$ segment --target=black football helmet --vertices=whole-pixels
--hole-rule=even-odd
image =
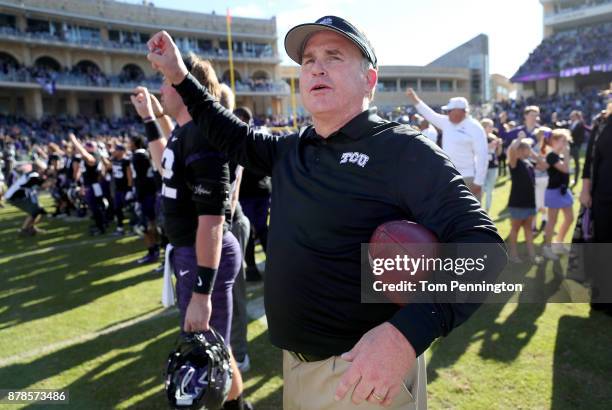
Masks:
[[[165,376],[165,389],[170,406],[174,409],[217,410],[221,408],[228,395],[233,377],[229,351],[222,337],[211,327],[209,331],[202,333],[193,333],[181,335],[177,343],[177,347],[169,356]]]

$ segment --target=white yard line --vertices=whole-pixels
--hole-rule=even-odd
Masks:
[[[95,332],[85,334],[35,349],[26,352],[0,359],[0,367],[3,367],[27,360],[27,359],[45,354],[49,354],[72,345],[89,341],[101,336],[109,334],[126,328],[149,320],[168,316],[176,313],[176,309],[171,308],[160,311],[155,311],[131,320],[117,324],[106,329]]]
[[[97,338],[97,337],[109,334],[149,320],[166,317],[177,313],[177,309],[174,307],[158,311],[152,312],[134,319],[115,325],[103,330],[89,333],[48,345],[26,352],[4,358],[0,358],[0,367],[4,367],[25,361],[25,360],[43,355],[46,355],[73,345],[83,343]],[[258,320],[267,327],[267,322],[264,310],[263,297],[259,297],[252,300],[247,303],[247,314],[253,320]]]

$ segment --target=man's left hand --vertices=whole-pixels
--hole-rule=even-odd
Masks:
[[[193,292],[192,297],[188,305],[184,322],[184,328],[185,332],[203,332],[209,330],[209,323],[212,309],[211,298],[210,294],[202,294]]]
[[[130,97],[132,103],[139,116],[143,119],[148,118],[154,118],[154,113],[148,89],[145,87],[139,86],[134,89],[133,93]]]
[[[410,343],[399,330],[389,323],[386,322],[368,331],[351,350],[340,357],[352,363],[341,379],[336,391],[336,400],[342,400],[351,389],[356,386],[352,394],[352,402],[357,405],[365,401],[384,406],[390,406],[403,387],[404,380],[416,361],[416,354]]]

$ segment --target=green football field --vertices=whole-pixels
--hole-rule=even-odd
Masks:
[[[46,219],[42,225],[49,233],[33,238],[19,238],[16,233],[24,217],[15,207],[0,208],[0,389],[60,389],[69,391],[70,404],[58,408],[95,409],[128,408],[167,409],[163,394],[162,377],[166,357],[174,343],[178,328],[178,313],[174,308],[164,309],[160,302],[162,274],[153,272],[154,265],[140,266],[134,262],[144,253],[141,238],[88,237],[88,220],[74,222]],[[612,318],[601,315],[590,316],[587,304],[509,304],[484,305],[470,321],[442,340],[437,341],[427,352],[429,408],[484,409],[600,409],[612,407]],[[262,300],[262,284],[249,285],[249,339],[252,370],[244,375],[246,393],[257,409],[280,409],[282,401],[281,352],[269,344]],[[494,194],[493,218],[504,237],[509,233],[509,220],[505,211],[510,185],[507,178],[500,178]],[[518,265],[527,278],[556,281],[550,264],[540,266]],[[0,405],[0,408],[24,408],[32,405]],[[51,211],[51,201],[47,195],[42,201]],[[35,408],[56,408],[39,405]],[[535,243],[543,241],[540,234]]]

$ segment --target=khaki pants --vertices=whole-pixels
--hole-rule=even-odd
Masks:
[[[358,406],[354,405],[351,400],[352,391],[349,391],[343,400],[337,403],[334,398],[336,389],[342,376],[349,367],[350,363],[341,359],[338,355],[323,361],[305,363],[299,361],[286,351],[283,351],[283,376],[284,380],[283,399],[283,410],[380,410],[388,408],[368,402],[364,402]],[[404,383],[406,387],[396,396],[390,409],[399,410],[425,410],[427,406],[426,375],[426,368],[424,354],[418,357],[411,373]]]

